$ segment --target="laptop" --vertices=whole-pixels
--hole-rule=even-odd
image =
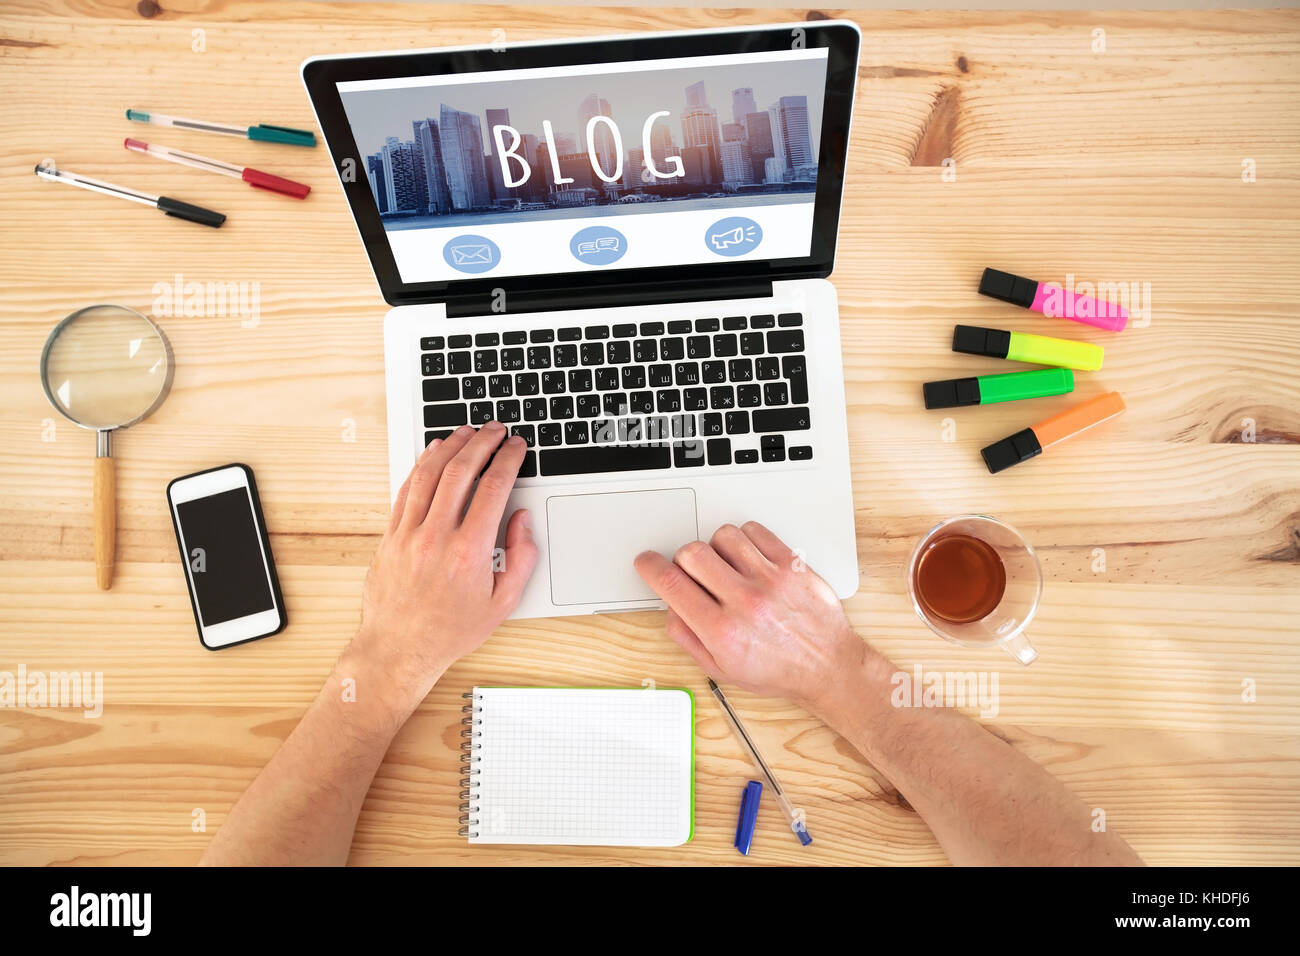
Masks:
[[[530,508],[541,560],[513,617],[560,616],[664,607],[633,569],[634,555],[648,548],[666,555],[728,523],[762,522],[844,598],[859,584],[836,293],[827,278],[833,268],[860,34],[851,22],[817,23],[312,58],[301,73],[384,299],[392,306],[384,324],[390,478],[394,497],[424,445],[461,425],[500,420],[530,446],[506,513]]]

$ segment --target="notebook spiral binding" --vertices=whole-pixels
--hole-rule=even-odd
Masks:
[[[477,729],[482,719],[477,716],[483,709],[477,705],[480,698],[471,691],[461,695],[468,703],[462,707],[461,751],[460,762],[462,775],[460,780],[458,834],[463,837],[477,837],[478,833],[470,829],[478,823],[474,792],[480,783],[473,778],[482,772],[475,766],[482,758],[476,753],[481,745],[476,741],[482,732]]]

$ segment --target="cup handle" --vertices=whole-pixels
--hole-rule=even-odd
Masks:
[[[1028,665],[1034,662],[1038,657],[1038,652],[1029,641],[1026,635],[1022,633],[1001,643],[1001,647],[1023,665]]]

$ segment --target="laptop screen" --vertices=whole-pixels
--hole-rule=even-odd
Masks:
[[[824,47],[678,58],[347,81],[336,86],[388,244],[403,283],[567,273],[807,257],[812,240],[828,50]]]

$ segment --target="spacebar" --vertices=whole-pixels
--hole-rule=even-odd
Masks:
[[[594,446],[548,450],[541,449],[539,455],[541,473],[545,476],[566,475],[671,468],[671,452],[668,446],[618,446],[598,445]]]

